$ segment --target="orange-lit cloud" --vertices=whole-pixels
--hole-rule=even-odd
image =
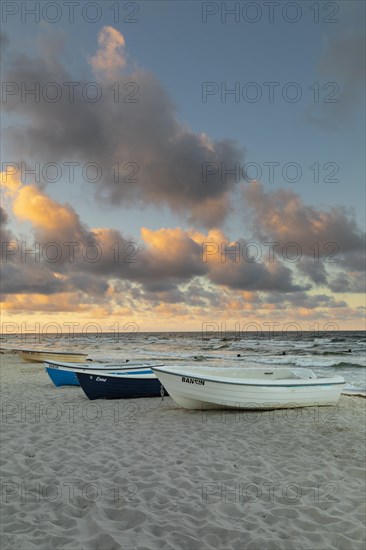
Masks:
[[[82,223],[75,210],[69,204],[61,204],[34,185],[23,185],[13,176],[6,179],[6,189],[11,200],[13,212],[17,218],[31,222],[34,234],[41,238],[41,244],[51,238],[56,242],[74,236],[79,238],[82,244],[92,240],[103,252],[99,261],[93,264],[78,259],[73,262],[51,264],[46,261],[35,263],[31,255],[26,262],[17,261],[11,256],[5,267],[5,285],[7,289],[2,306],[8,314],[60,316],[73,313],[79,319],[132,318],[134,322],[149,323],[158,317],[162,327],[169,319],[181,327],[192,328],[195,323],[209,320],[230,322],[235,317],[236,321],[280,318],[295,319],[334,319],[334,309],[346,316],[352,316],[353,309],[347,307],[347,303],[325,295],[311,297],[292,281],[292,271],[278,262],[236,262],[232,255],[222,258],[221,244],[228,249],[239,243],[242,247],[246,241],[242,239],[233,242],[222,230],[214,229],[204,233],[196,230],[185,230],[179,227],[153,230],[143,226],[139,239],[137,261],[133,264],[116,261],[111,251],[116,249],[116,243],[123,250],[127,241],[118,230],[110,228],[89,228]],[[284,207],[292,224],[300,204],[298,196],[290,196]],[[275,216],[266,220],[267,227],[283,229],[283,225],[275,211]],[[206,242],[214,247],[214,252],[203,261],[202,246]],[[320,231],[325,217],[323,212],[319,218],[315,217],[314,231]],[[280,301],[278,292],[283,293]],[[6,214],[3,223],[7,223]]]
[[[78,217],[74,210],[70,207],[64,206],[60,204],[41,192],[37,186],[33,185],[27,185],[18,189],[18,192],[13,203],[13,212],[19,219],[31,222],[34,227],[49,231],[58,231],[60,228],[74,226],[78,224]]]
[[[61,312],[78,312],[80,313],[90,311],[94,307],[89,303],[80,303],[80,297],[75,293],[59,293],[51,296],[40,294],[12,294],[11,299],[5,300],[2,304],[3,309],[13,313],[33,312],[36,313],[42,312],[55,313],[57,314]]]
[[[99,48],[95,55],[91,57],[89,61],[94,71],[99,73],[103,73],[107,78],[111,79],[115,78],[119,71],[126,65],[125,48],[125,40],[122,34],[114,28],[110,26],[104,26],[98,36],[98,40]]]
[[[200,243],[191,239],[189,233],[180,228],[169,229],[163,228],[154,231],[144,227],[141,230],[141,239],[147,244],[149,249],[154,255],[159,256],[160,259],[170,263],[183,260],[188,261],[190,256],[195,255],[199,252],[199,247]]]
[[[17,193],[22,185],[19,175],[18,176],[16,172],[9,170],[0,173],[1,184],[4,191],[7,196],[12,197]]]
[[[65,241],[74,241],[81,243],[93,240],[93,236],[81,222],[79,217],[75,210],[68,204],[61,204],[47,195],[46,193],[34,184],[23,184],[17,174],[8,173],[2,172],[1,177],[6,197],[10,200],[12,210],[17,219],[31,223],[38,241]]]

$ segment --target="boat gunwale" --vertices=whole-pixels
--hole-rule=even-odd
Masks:
[[[22,353],[46,354],[51,355],[51,354],[62,355],[72,355],[83,356],[87,357],[89,355],[88,353],[67,351],[69,352],[63,351],[56,351],[38,350],[34,350],[16,349],[18,350],[14,350],[14,351]]]
[[[303,381],[301,384],[296,384],[292,383],[297,379],[282,379],[272,380],[270,385],[267,381],[258,379],[253,379],[253,382],[245,381],[246,382],[238,381],[230,381],[224,378],[215,377],[215,378],[206,376],[202,377],[185,373],[179,372],[176,373],[171,371],[152,367],[153,371],[161,372],[168,375],[191,378],[196,380],[212,382],[222,384],[245,386],[282,387],[300,387],[334,385],[344,385],[346,382],[342,377],[338,376],[330,378],[304,379],[298,379]],[[314,380],[319,380],[319,382],[314,383]]]
[[[113,373],[115,371],[135,371],[139,370],[148,369],[152,370],[152,367],[150,363],[142,363],[139,365],[134,364],[133,362],[129,363],[122,363],[118,364],[114,363],[109,364],[107,363],[98,363],[105,366],[102,368],[94,366],[92,361],[86,366],[82,366],[81,367],[82,363],[73,365],[63,365],[56,362],[45,360],[44,363],[45,368],[49,368],[65,372],[80,372],[90,374],[97,372],[107,372],[109,371]]]

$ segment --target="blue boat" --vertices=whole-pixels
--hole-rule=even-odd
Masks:
[[[78,364],[62,362],[44,361],[45,369],[51,380],[57,387],[65,385],[80,385],[79,381],[76,375],[77,372],[90,372],[91,370],[95,370],[114,373],[138,370],[152,366],[157,366],[150,363],[135,362],[113,363],[101,363],[93,362],[85,364]],[[150,369],[150,373],[152,374],[152,370]]]
[[[122,373],[105,373],[102,371],[90,373],[85,373],[77,372],[76,375],[81,387],[88,398],[92,400],[101,398],[110,399],[126,398],[147,397],[154,397],[168,395],[166,391],[157,378],[153,373],[151,369],[139,370]]]
[[[61,370],[61,369],[49,366],[46,366],[45,369],[50,378],[56,387],[67,385],[74,385],[78,386],[80,385],[76,375],[72,370]]]

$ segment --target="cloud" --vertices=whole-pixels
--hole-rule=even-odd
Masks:
[[[70,101],[70,90],[62,84],[74,80],[60,60],[51,62],[43,52],[37,59],[25,55],[11,59],[3,78],[20,86],[23,82],[28,90],[38,82],[41,90],[47,89],[47,83],[54,82],[61,87],[62,92],[58,102],[47,101],[43,96],[38,103],[30,99],[22,102],[18,94],[9,95],[4,103],[4,109],[21,117],[25,124],[11,126],[7,131],[8,144],[16,158],[30,162],[59,162],[76,161],[82,164],[93,162],[100,166],[103,175],[94,188],[96,197],[111,206],[119,207],[128,205],[166,207],[200,227],[214,227],[223,224],[231,209],[230,194],[237,184],[236,175],[228,173],[223,179],[218,166],[226,166],[228,170],[244,159],[244,149],[232,140],[211,140],[204,132],[196,133],[178,120],[174,104],[155,76],[146,70],[123,67],[112,90],[108,79],[97,69],[101,96],[97,102],[87,101],[83,95],[87,81],[83,80],[74,90],[74,99]],[[122,41],[116,30],[102,33],[102,54],[111,56],[113,68],[122,63],[114,48],[117,42],[122,48]],[[204,182],[203,171],[209,165],[212,173]],[[133,182],[129,182],[128,175],[134,172]],[[92,66],[100,65],[98,55]],[[120,61],[116,62],[114,52]]]
[[[122,34],[114,28],[110,26],[103,27],[98,36],[98,40],[99,48],[96,54],[89,61],[93,69],[97,73],[101,73],[111,80],[118,77],[118,72],[126,66],[125,49],[125,40]]]
[[[6,227],[8,223],[9,219],[8,213],[6,211],[1,205],[0,208],[0,230],[1,242],[11,241],[13,236],[10,230]]]
[[[353,30],[340,33],[326,41],[324,50],[319,62],[319,71],[322,75],[339,83],[340,89],[340,100],[336,110],[346,112],[353,106],[358,103],[361,98],[364,87],[365,75],[365,33]]]
[[[250,217],[253,234],[262,242],[277,243],[273,247],[277,260],[285,260],[287,256],[298,256],[298,260],[292,264],[296,280],[304,278],[317,286],[323,286],[334,292],[362,292],[365,267],[364,255],[365,245],[365,237],[350,211],[340,206],[335,206],[326,211],[308,205],[294,192],[285,190],[265,191],[261,183],[253,183],[244,190],[244,196],[248,217]]]
[[[36,292],[37,293],[51,294],[62,289],[62,281],[50,270],[45,265],[34,261],[27,263],[21,255],[21,242],[8,227],[9,217],[4,208],[0,207],[0,232],[1,254],[1,268],[0,287],[4,298],[6,294],[20,293],[24,294]],[[23,240],[24,250],[31,250],[31,245],[30,247]]]
[[[290,301],[292,307],[299,307],[307,309],[328,308],[340,308],[347,307],[347,303],[344,300],[338,301],[332,296],[324,294],[311,295],[304,293],[299,293],[291,296]]]
[[[28,261],[25,266],[25,262],[21,263],[7,260],[6,264],[1,267],[1,292],[3,296],[9,295],[20,294],[25,296],[29,294],[38,293],[46,297],[63,290],[64,286],[62,281],[44,265],[37,265],[36,263]]]
[[[94,243],[95,241],[93,233],[82,223],[78,215],[72,206],[68,204],[62,204],[52,199],[41,189],[36,185],[32,184],[24,185],[21,180],[19,174],[1,172],[0,177],[3,182],[5,193],[11,202],[13,214],[21,221],[31,222],[37,242],[43,244],[53,242],[77,242],[81,244]]]
[[[201,277],[215,285],[225,286],[232,289],[253,290],[277,290],[287,292],[293,292],[304,288],[293,283],[291,270],[281,265],[266,264],[262,262],[248,262],[243,260],[236,264],[228,254],[226,262],[222,262],[220,252],[209,257],[204,262],[202,243],[213,242],[221,244],[223,241],[229,247],[229,239],[220,232],[211,232],[206,235],[191,231],[185,231],[180,228],[152,230],[142,227],[140,238],[135,240],[135,246],[138,251],[136,255],[136,263],[115,262],[112,254],[102,260],[95,266],[94,271],[109,277],[120,277],[140,284],[145,292],[155,299],[158,294],[171,302],[186,299],[187,291],[183,295],[180,290],[180,286]],[[98,243],[102,245],[103,250],[110,250],[115,247],[122,251],[127,241],[116,230],[93,230]]]
[[[60,204],[41,192],[37,186],[33,185],[26,185],[20,189],[13,203],[13,213],[21,220],[25,220],[31,222],[39,231],[46,232],[48,237],[60,237],[60,233],[67,233],[70,227],[73,231],[77,225],[81,230],[81,226],[77,213],[69,206]],[[73,234],[74,238],[80,236]]]
[[[317,285],[326,285],[328,280],[328,275],[324,263],[314,261],[314,258],[308,257],[304,257],[297,265],[298,270],[305,276]]]
[[[142,227],[141,232],[141,236],[146,246],[144,253],[149,280],[152,282],[175,279],[181,282],[189,280],[195,276],[207,274],[207,267],[202,261],[200,243],[195,242],[188,233],[179,228],[171,229],[162,229],[154,231]]]
[[[213,140],[203,132],[195,132],[179,121],[176,107],[156,77],[148,71],[128,65],[124,38],[115,28],[104,27],[99,36],[99,50],[88,61],[102,89],[102,97],[95,103],[86,101],[81,91],[87,82],[85,77],[75,89],[75,99],[71,101],[65,88],[59,101],[19,101],[19,95],[9,96],[3,106],[8,113],[15,113],[25,124],[17,123],[6,131],[14,152],[13,161],[24,159],[31,167],[37,161],[54,162],[72,161],[98,163],[102,170],[102,179],[93,186],[96,198],[116,208],[126,208],[130,205],[165,207],[187,219],[195,229],[165,228],[154,230],[144,227],[138,236],[129,236],[112,228],[88,227],[70,204],[57,202],[33,183],[25,185],[15,176],[7,175],[4,187],[15,217],[31,224],[32,230],[26,246],[32,246],[32,238],[44,249],[50,242],[61,248],[61,257],[53,262],[43,254],[37,263],[31,253],[23,262],[18,255],[9,255],[3,267],[3,291],[15,300],[7,299],[6,304],[15,311],[29,303],[44,311],[53,311],[64,298],[67,310],[84,311],[88,304],[99,311],[133,311],[139,308],[168,315],[177,314],[188,317],[198,310],[221,315],[223,311],[272,312],[299,307],[304,317],[317,308],[342,308],[345,304],[320,294],[309,297],[310,284],[328,287],[335,292],[358,292],[361,287],[363,236],[350,212],[340,206],[322,210],[305,204],[295,192],[281,190],[266,192],[261,184],[253,183],[244,189],[245,203],[257,242],[279,242],[275,262],[241,260],[237,263],[230,254],[223,262],[220,253],[202,261],[202,242],[230,245],[231,240],[218,228],[226,221],[231,209],[231,196],[238,183],[232,173],[223,179],[219,170],[204,182],[202,176],[203,165],[232,167],[243,159],[244,150],[231,140]],[[59,45],[65,41],[57,39],[53,46],[44,39],[38,59],[25,55],[11,59],[5,79],[31,88],[38,81],[41,89],[50,82],[62,83],[73,81],[72,75],[62,62]],[[344,78],[350,80],[353,69],[331,52],[341,55],[342,38],[328,50],[329,68],[336,62],[342,67]],[[304,258],[295,265],[290,265],[280,252],[290,241],[300,245]],[[337,266],[314,261],[314,243],[318,243],[321,261],[332,251],[325,247],[334,242],[339,248]],[[7,214],[1,211],[2,240],[20,242],[9,229]],[[123,182],[125,167],[130,161],[138,168],[134,183]],[[84,255],[87,249],[101,253],[96,262]],[[76,242],[75,256],[71,261],[68,245]],[[349,91],[345,101],[352,103],[358,96]],[[236,240],[243,249],[249,243],[243,236]],[[120,172],[118,183],[111,167],[117,164]],[[270,302],[270,293],[277,293],[277,301]],[[112,76],[119,86],[110,88]],[[125,101],[132,95],[137,102]],[[348,48],[355,48],[356,40]]]
[[[325,89],[326,95],[323,101],[312,107],[308,114],[310,119],[314,122],[334,129],[341,123],[347,122],[349,116],[353,114],[358,106],[363,109],[365,97],[364,93],[365,71],[365,34],[364,29],[357,29],[358,21],[364,20],[364,14],[358,14],[359,20],[355,19],[349,29],[325,38],[323,50],[320,57],[317,69],[319,76],[328,83]],[[352,18],[357,17],[356,10]]]
[[[220,253],[208,256],[208,261],[204,261],[202,243],[214,243],[219,252],[221,242],[230,247],[229,239],[219,230],[212,230],[206,234],[195,231],[186,231],[178,227],[173,229],[162,228],[157,230],[142,228],[138,239],[127,236],[112,228],[90,228],[82,222],[71,205],[57,202],[32,183],[25,185],[13,178],[8,185],[11,190],[12,210],[18,219],[30,222],[35,240],[33,244],[16,242],[16,254],[7,254],[3,276],[3,292],[19,294],[23,288],[25,293],[42,292],[46,295],[57,293],[79,291],[98,297],[104,296],[108,301],[108,293],[114,281],[128,281],[134,284],[133,292],[146,300],[174,303],[183,302],[189,292],[183,287],[200,278],[216,286],[234,290],[294,292],[305,289],[292,281],[292,271],[279,263],[241,261],[236,263],[229,253],[224,263]],[[239,240],[242,247],[246,244],[244,240]],[[8,218],[3,214],[4,226]],[[23,253],[23,249],[28,249],[29,253]]]
[[[279,292],[294,292],[302,290],[308,287],[294,283],[292,270],[278,262],[256,261],[254,257],[250,258],[248,252],[248,257],[244,258],[242,254],[239,258],[239,261],[235,261],[235,256],[228,254],[222,258],[221,254],[217,256],[217,261],[211,262],[208,277],[215,285],[223,285],[233,289],[255,291],[264,291],[275,290]],[[245,250],[247,243],[244,239],[238,239],[239,250]]]
[[[357,250],[352,252],[348,252],[341,257],[340,262],[340,266],[348,269],[352,272],[366,272],[366,260],[365,256],[366,248],[366,243],[364,243],[363,252],[361,250]]]
[[[10,299],[5,299],[2,303],[3,309],[15,314],[21,314],[27,312],[35,313],[44,312],[50,314],[64,312],[83,313],[89,316],[96,318],[101,314],[105,316],[111,311],[106,302],[101,306],[96,299],[92,300],[81,292],[62,292],[56,293],[51,296],[35,292],[27,294],[20,293],[12,295]]]
[[[35,185],[23,185],[17,176],[8,177],[2,173],[5,190],[11,200],[12,211],[18,220],[31,222],[32,232],[27,238],[16,236],[6,227],[9,219],[3,208],[1,214],[1,231],[2,253],[1,275],[2,293],[7,294],[31,294],[35,293],[49,295],[63,291],[71,292],[75,290],[100,295],[107,291],[108,283],[89,269],[90,263],[82,256],[82,251],[97,245],[93,232],[83,224],[73,208],[68,204],[63,205],[52,199]]]
[[[329,283],[329,287],[332,292],[339,293],[366,293],[366,285],[365,274],[358,272],[341,272],[336,275]]]
[[[302,254],[316,259],[328,257],[328,260],[340,258],[340,254],[344,255],[356,251],[361,252],[364,248],[364,237],[351,213],[346,208],[339,206],[331,207],[327,212],[306,204],[294,191],[280,190],[266,192],[262,184],[258,183],[252,183],[244,189],[244,201],[251,219],[254,235],[264,241],[278,242],[279,246],[275,250],[280,251],[289,243],[294,242],[300,246]]]
[[[3,56],[3,54],[7,48],[10,42],[7,33],[0,31],[0,49],[1,59]]]
[[[22,186],[22,182],[18,175],[14,172],[7,170],[9,171],[4,171],[0,173],[1,184],[6,196],[10,197],[14,197]]]
[[[13,311],[27,311],[26,296],[38,311],[52,311],[52,299],[55,308],[63,295],[67,297],[64,306],[59,310],[85,312],[85,304],[93,304],[93,312],[138,311],[152,311],[164,306],[163,315],[168,315],[173,305],[181,305],[180,314],[185,318],[193,314],[202,315],[215,308],[221,314],[224,309],[240,312],[259,312],[264,315],[293,307],[306,319],[317,307],[325,316],[324,308],[344,308],[347,304],[322,295],[310,298],[306,292],[311,286],[295,281],[295,268],[287,266],[280,256],[271,262],[266,256],[257,261],[242,253],[249,243],[242,237],[233,242],[219,229],[213,229],[206,233],[177,227],[154,230],[144,227],[138,237],[129,236],[111,228],[91,228],[82,222],[71,205],[61,204],[48,196],[45,191],[32,184],[22,184],[20,180],[14,177],[7,179],[6,189],[16,218],[30,222],[36,246],[29,237],[26,243],[16,238],[8,227],[9,217],[3,208],[0,212],[2,239],[18,246],[17,253],[6,256],[2,266],[2,289],[6,309]],[[257,184],[250,189],[248,202],[253,213],[253,226],[262,239],[277,240],[281,243],[294,238],[292,231],[308,228],[307,236],[313,241],[316,237],[335,231],[333,218],[304,205],[296,194],[278,191],[265,194],[261,185]],[[316,263],[310,254],[296,267],[300,273],[317,285],[326,286],[335,292],[359,292],[362,284],[361,273],[348,280],[345,273],[329,274],[322,263]],[[357,231],[343,237],[356,256],[358,248]],[[204,260],[203,243],[210,243],[215,251]],[[53,248],[60,251],[60,257],[52,261]],[[242,251],[237,256],[228,252],[236,246]],[[342,222],[340,231],[353,226]],[[75,244],[74,252],[70,258],[70,242]],[[22,256],[20,251],[23,246],[30,252]],[[276,211],[277,207],[282,209],[282,216]],[[39,246],[38,259],[34,247]],[[74,298],[78,302],[70,309]],[[90,249],[92,258],[84,251]],[[99,257],[94,261],[95,250]],[[222,245],[227,254],[222,255]]]

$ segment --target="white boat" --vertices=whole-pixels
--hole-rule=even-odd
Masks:
[[[84,363],[88,355],[83,353],[66,351],[39,350],[18,350],[22,359],[33,362],[37,362],[52,361],[52,360],[57,361],[59,360],[76,363]]]
[[[345,383],[344,379],[339,376],[319,378],[310,369],[300,368],[262,368],[230,367],[226,368],[216,367],[163,366],[151,368],[169,394],[180,406],[190,409],[212,409],[225,408],[258,409],[292,408],[308,406],[325,405],[334,405],[338,400]]]

